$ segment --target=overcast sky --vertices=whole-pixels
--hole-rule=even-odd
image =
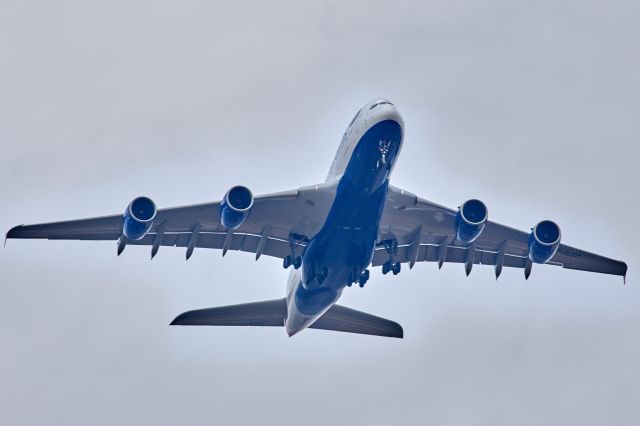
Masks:
[[[406,139],[391,183],[453,208],[472,196],[486,201],[492,219],[524,230],[549,217],[561,225],[564,242],[629,263],[627,287],[620,278],[536,265],[528,282],[520,270],[506,270],[497,284],[491,267],[476,267],[467,279],[462,265],[419,264],[395,277],[374,271],[367,287],[346,289],[340,303],[400,322],[406,332],[403,340],[308,330],[290,339],[280,328],[195,328],[167,326],[177,314],[190,309],[283,297],[287,274],[277,259],[232,252],[222,259],[219,251],[197,250],[187,263],[182,249],[163,248],[152,262],[147,247],[129,247],[118,259],[114,242],[10,241],[0,252],[0,424],[168,424],[233,424],[636,425],[640,423],[640,282],[636,279],[639,199],[640,6],[638,2],[570,1],[515,2],[511,1],[347,2],[73,1],[1,1],[0,8],[0,231],[15,225],[120,213],[134,196],[149,195],[162,207],[216,200],[232,185],[245,184],[258,195],[322,182],[346,126],[363,103],[380,96],[394,101],[405,119]]]

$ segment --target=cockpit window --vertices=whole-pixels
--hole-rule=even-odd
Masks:
[[[386,101],[381,101],[376,103],[370,107],[370,111],[371,110],[380,105],[386,104],[393,105],[391,102],[384,100]]]

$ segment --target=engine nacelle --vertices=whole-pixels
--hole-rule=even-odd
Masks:
[[[470,199],[464,203],[459,208],[455,218],[456,234],[457,239],[466,243],[470,243],[476,240],[482,232],[488,218],[488,210],[486,206],[482,201],[475,199]]]
[[[150,229],[157,212],[156,204],[149,197],[137,197],[129,204],[124,214],[123,229],[123,233],[126,238],[130,240],[139,240],[143,238]]]
[[[546,263],[553,257],[559,248],[561,237],[561,232],[559,226],[555,223],[549,220],[545,220],[538,223],[532,230],[529,240],[529,257],[533,263]]]
[[[224,227],[231,229],[236,229],[242,224],[247,217],[253,205],[253,195],[247,187],[241,186],[233,186],[225,195],[220,206],[220,212],[221,222]]]

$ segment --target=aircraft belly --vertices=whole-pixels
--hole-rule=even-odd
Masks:
[[[311,325],[336,303],[345,287],[355,281],[371,262],[378,233],[378,228],[388,189],[388,177],[402,141],[402,128],[396,121],[388,120],[376,124],[369,129],[357,143],[337,187],[334,200],[323,227],[309,242],[302,259],[302,269],[291,274],[287,299],[287,333],[291,335]]]

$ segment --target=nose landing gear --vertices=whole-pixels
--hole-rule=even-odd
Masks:
[[[378,148],[380,155],[380,157],[377,163],[378,168],[381,168],[383,166],[387,167],[388,170],[389,166],[389,165],[387,161],[387,156],[389,152],[391,144],[391,141],[383,139],[379,141]]]

